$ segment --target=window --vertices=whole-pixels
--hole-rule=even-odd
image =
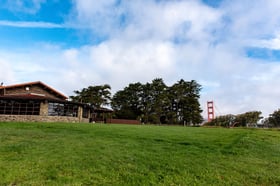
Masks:
[[[60,103],[50,102],[48,108],[48,115],[51,116],[68,116],[77,117],[78,115],[78,106],[74,104],[66,103]]]
[[[89,117],[90,109],[89,108],[84,106],[83,109],[83,113],[82,117],[84,118],[88,118]]]
[[[40,102],[34,101],[19,100],[21,101],[15,100],[0,100],[0,114],[11,115],[39,115],[40,113]]]

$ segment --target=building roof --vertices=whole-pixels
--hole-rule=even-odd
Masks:
[[[23,87],[35,85],[39,85],[43,87],[47,90],[59,97],[65,100],[68,98],[68,97],[56,90],[49,86],[45,84],[40,81],[34,81],[36,82],[31,82],[18,84],[10,85],[6,86],[0,85],[0,90],[3,89],[10,89],[14,88]],[[38,94],[37,96],[39,96]]]
[[[42,95],[38,95],[30,93],[26,93],[28,94],[21,94],[15,95],[17,94],[11,95],[6,95],[0,96],[0,99],[4,99],[8,100],[6,99],[21,100],[28,100],[26,99],[31,100],[50,100],[57,101],[57,99],[49,98],[45,97],[47,96]]]

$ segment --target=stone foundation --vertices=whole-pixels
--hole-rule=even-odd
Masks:
[[[0,121],[5,122],[43,122],[60,122],[77,123],[89,123],[89,119],[87,118],[70,117],[64,116],[49,116],[31,115],[0,115]]]

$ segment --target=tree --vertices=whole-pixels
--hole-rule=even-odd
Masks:
[[[202,119],[200,105],[198,100],[200,96],[199,94],[201,87],[197,82],[193,80],[189,82],[182,80],[170,87],[167,86],[161,78],[156,78],[150,83],[143,84],[137,83],[130,84],[122,90],[119,91],[113,96],[111,104],[112,107],[115,111],[115,116],[119,118],[132,119],[141,119],[145,123],[154,123],[161,124],[159,123],[180,124],[197,124],[202,122]]]
[[[170,92],[169,96],[171,100],[171,109],[170,114],[172,118],[173,118],[175,123],[182,124],[200,124],[203,120],[202,116],[201,115],[202,110],[200,108],[199,100],[200,96],[199,93],[201,89],[201,85],[200,85],[195,81],[193,80],[189,82],[187,82],[182,79],[176,83],[172,86],[169,88]]]
[[[124,90],[119,91],[113,96],[112,103],[112,107],[115,111],[116,118],[117,117],[129,119],[141,119],[145,123],[161,123],[160,119],[164,113],[164,107],[168,106],[166,94],[165,92],[167,87],[163,81],[163,80],[158,78],[153,80],[152,83],[148,83],[144,84],[139,83],[129,84],[129,86],[124,88]]]
[[[228,115],[220,116],[215,118],[211,121],[207,123],[206,124],[206,125],[213,126],[232,127],[243,127],[256,126],[257,122],[261,119],[262,119],[260,111],[252,111],[237,115],[228,114],[230,115]]]
[[[141,96],[143,88],[142,84],[138,82],[139,83],[132,83],[127,86],[129,87],[125,87],[124,90],[117,91],[114,95],[112,99],[111,105],[115,112],[115,116],[118,118],[129,119],[137,119],[141,116],[142,112]]]
[[[273,112],[273,113],[269,115],[268,120],[268,125],[272,127],[280,127],[280,109],[277,110]]]
[[[256,126],[257,122],[261,119],[263,118],[261,116],[262,112],[258,111],[249,111],[251,112],[247,112],[242,114],[237,115],[235,119],[235,126],[249,127],[250,126]]]
[[[170,101],[168,100],[167,91],[167,87],[164,82],[161,78],[157,78],[152,81],[152,83],[148,83],[144,86],[143,93],[143,100],[145,100],[145,102],[143,102],[145,106],[144,113],[144,117],[146,121],[146,122],[157,123],[166,123],[166,108],[170,105]]]
[[[91,104],[92,105],[97,108],[99,108],[103,106],[108,105],[110,104],[111,96],[111,91],[110,93],[111,88],[110,85],[106,84],[105,85],[93,86],[89,86],[88,88],[84,88],[80,91],[76,90],[73,92],[77,95],[73,96],[70,96],[70,100],[71,98],[73,102],[74,101]]]
[[[214,126],[229,127],[234,125],[235,120],[235,116],[231,114],[229,114],[227,115],[219,116],[215,118],[209,122],[208,122],[204,125],[209,126]]]

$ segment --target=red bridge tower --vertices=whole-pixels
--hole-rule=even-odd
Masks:
[[[214,102],[212,101],[208,101],[207,103],[207,107],[208,121],[209,123],[213,118],[214,120]]]

